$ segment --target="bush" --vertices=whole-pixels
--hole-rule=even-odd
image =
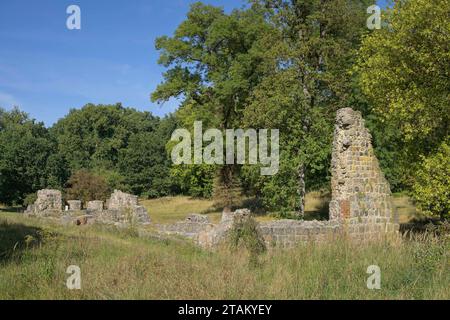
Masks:
[[[258,228],[258,224],[255,219],[251,216],[244,216],[235,218],[232,229],[229,234],[229,242],[232,249],[237,249],[243,247],[249,252],[250,256],[250,263],[257,263],[258,259],[258,256],[266,251],[266,248],[264,240]]]
[[[23,202],[23,206],[26,207],[29,205],[35,204],[34,203],[37,199],[37,194],[35,193],[31,193],[27,195],[26,196]]]
[[[66,195],[67,200],[80,200],[84,203],[94,200],[106,200],[109,196],[111,190],[109,189],[106,181],[103,177],[96,175],[85,169],[82,169],[72,174],[67,184]]]
[[[450,206],[450,147],[444,142],[440,147],[437,153],[423,160],[422,164],[417,173],[413,189],[413,197],[422,211],[429,216],[434,217],[438,217],[442,220],[449,218]]]

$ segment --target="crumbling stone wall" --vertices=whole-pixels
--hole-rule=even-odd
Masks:
[[[365,126],[361,113],[345,107],[337,112],[332,155],[332,200],[330,204],[330,220],[339,220],[363,217],[381,217],[389,219],[393,218],[393,210],[389,183],[385,178],[380,168],[371,143],[371,135]]]
[[[332,199],[330,203],[330,221],[312,221],[282,220],[259,223],[259,230],[269,248],[274,246],[286,248],[292,247],[299,243],[306,243],[326,241],[332,241],[338,238],[345,238],[359,242],[363,242],[394,237],[398,234],[399,224],[394,220],[394,215],[389,184],[381,171],[373,150],[370,133],[365,127],[361,113],[345,107],[337,112],[332,155]],[[220,223],[216,225],[193,223],[180,223],[171,226],[173,234],[187,235],[203,247],[213,247],[225,239],[227,232],[232,228],[234,219],[241,216],[250,214],[249,210],[239,210],[235,212],[224,212]]]
[[[93,200],[95,201],[88,201],[87,204],[87,210],[88,212],[92,212],[92,214],[95,214],[96,210],[97,212],[101,212],[104,208],[104,204],[103,201],[97,200]]]
[[[62,198],[61,191],[57,190],[49,189],[45,189],[37,191],[37,199],[33,205],[29,205],[25,213],[30,215],[43,216],[41,217],[60,215],[62,211]]]
[[[212,224],[207,216],[198,214],[190,214],[184,221],[180,221],[172,224],[164,224],[156,225],[156,228],[162,233],[169,235],[177,235],[188,238],[196,240],[199,234],[204,232],[208,232],[216,227],[216,225]]]
[[[151,223],[147,210],[142,206],[138,206],[138,197],[133,195],[124,193],[116,189],[108,201],[107,209],[104,208],[104,202],[99,200],[89,201],[86,205],[86,210],[81,210],[81,200],[68,200],[69,211],[62,212],[62,207],[61,192],[57,190],[46,190],[38,190],[36,203],[29,206],[26,212],[27,214],[39,216],[53,216],[61,219],[62,224],[75,223],[79,225],[96,222],[121,225],[130,223],[145,224]]]
[[[329,221],[297,221],[289,220],[268,222],[260,224],[261,231],[266,243],[283,247],[291,247],[300,242],[317,242],[336,239],[336,237],[343,237],[360,242],[378,240],[388,237],[395,237],[398,233],[399,226],[394,216],[390,188],[389,184],[381,171],[371,143],[372,138],[364,123],[361,113],[345,107],[337,112],[332,153],[332,179],[331,183],[332,197],[330,204]]]
[[[68,200],[67,202],[69,206],[69,210],[74,211],[80,211],[82,208],[82,202],[79,200]]]
[[[109,209],[113,209],[130,208],[138,205],[138,197],[134,195],[125,193],[119,190],[114,190],[114,191],[110,198],[107,202],[107,208]]]
[[[147,210],[142,206],[138,205],[138,197],[134,195],[125,193],[119,190],[114,190],[114,191],[110,198],[107,202],[107,209],[100,212],[98,216],[99,220],[103,222],[128,223],[146,224],[150,223],[150,219]]]

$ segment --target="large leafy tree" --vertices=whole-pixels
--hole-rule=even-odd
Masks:
[[[301,1],[266,0],[253,2],[253,10],[265,9],[267,19],[276,27],[276,31],[266,34],[262,43],[264,47],[262,59],[263,78],[253,91],[244,114],[246,123],[257,127],[280,128],[281,134],[281,169],[279,174],[263,183],[262,189],[267,204],[274,209],[281,207],[296,211],[299,216],[303,216],[306,187],[312,188],[322,186],[327,182],[334,115],[337,109],[348,106],[358,107],[359,99],[354,87],[354,77],[350,72],[355,60],[355,54],[360,45],[361,37],[365,32],[366,10],[371,1],[347,1],[343,0],[331,1],[317,0]],[[279,188],[288,190],[281,196],[273,192]]]
[[[171,192],[171,186],[168,178],[170,165],[165,150],[165,146],[174,128],[174,121],[172,116],[161,120],[147,112],[141,112],[131,108],[124,108],[121,104],[111,105],[97,105],[89,104],[80,109],[73,110],[50,129],[58,144],[58,154],[66,158],[73,173],[81,169],[86,169],[103,178],[110,189],[116,188],[126,190],[142,196],[154,196],[165,195]]]
[[[61,188],[68,175],[67,166],[64,159],[54,154],[56,148],[56,144],[51,138],[47,130],[42,123],[38,123],[33,120],[25,113],[16,108],[8,112],[0,108],[0,202],[8,204],[21,204],[27,195],[41,188],[49,186]]]
[[[449,136],[450,104],[450,25],[449,21],[450,7],[450,1],[430,0],[410,0],[396,2],[394,7],[386,11],[383,18],[386,22],[386,26],[380,30],[373,32],[365,38],[359,56],[360,84],[372,107],[372,111],[378,116],[380,120],[396,127],[408,149],[406,154],[410,166],[418,160],[420,156],[432,153]]]
[[[437,0],[409,0],[396,2],[393,8],[384,12],[385,27],[373,32],[364,39],[359,55],[358,69],[360,76],[360,84],[372,107],[371,111],[377,119],[379,128],[396,128],[395,139],[389,142],[397,148],[394,154],[395,164],[401,174],[401,183],[414,191],[413,194],[419,205],[426,213],[445,216],[442,210],[448,210],[447,201],[442,199],[447,195],[440,190],[448,177],[448,167],[445,162],[437,164],[448,152],[450,109],[450,25],[449,21],[450,9],[450,2]]]
[[[164,74],[164,82],[160,84],[152,95],[154,101],[163,102],[174,97],[182,98],[182,105],[178,115],[182,123],[189,128],[193,125],[192,119],[204,121],[205,126],[211,126],[223,129],[239,126],[242,113],[252,89],[259,80],[259,68],[261,60],[260,56],[261,52],[257,42],[261,36],[270,30],[271,26],[265,21],[263,15],[254,10],[235,10],[228,15],[220,8],[195,2],[191,7],[186,20],[180,24],[172,37],[163,36],[157,39],[156,46],[161,53],[159,63],[168,69]],[[218,178],[221,190],[230,191],[235,184],[236,166],[222,166]],[[186,108],[190,113],[183,112]],[[209,170],[199,170],[205,172]]]
[[[58,121],[50,130],[58,142],[59,153],[63,155],[68,161],[72,170],[77,170],[82,168],[91,169],[115,169],[117,165],[120,151],[127,146],[130,136],[139,132],[150,132],[155,130],[158,124],[159,120],[148,112],[140,112],[130,108],[124,108],[121,104],[111,105],[97,105],[89,104],[80,109],[72,109],[67,116]]]
[[[172,133],[176,128],[176,123],[173,116],[166,116],[160,123],[155,131],[151,132],[142,132],[134,134],[129,139],[128,146],[120,151],[119,155],[118,168],[120,173],[124,178],[124,182],[133,193],[148,197],[152,197],[165,196],[175,191],[175,185],[170,178],[170,171],[171,163],[170,158],[166,151],[166,143],[170,138]]]

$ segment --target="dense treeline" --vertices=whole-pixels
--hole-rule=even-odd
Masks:
[[[174,117],[168,116],[162,119],[153,116],[148,112],[140,112],[130,108],[125,108],[120,105],[95,105],[89,104],[80,109],[71,110],[69,114],[49,128],[35,121],[17,108],[10,111],[0,110],[0,196],[0,202],[11,204],[23,204],[28,196],[39,189],[48,187],[60,189],[67,188],[69,193],[77,189],[87,189],[87,193],[91,192],[93,197],[101,195],[103,199],[111,189],[118,188],[146,197],[154,197],[167,195],[176,192],[177,188],[170,180],[170,159],[165,148],[167,142],[176,126]],[[90,200],[89,196],[83,200]]]
[[[450,2],[435,0],[415,0],[399,1],[382,13],[382,29],[370,31],[366,26],[367,8],[374,1],[320,0],[295,1],[279,0],[252,0],[247,8],[225,13],[222,8],[200,3],[193,4],[186,18],[171,36],[157,38],[156,47],[160,52],[159,63],[166,68],[163,81],[152,94],[152,101],[163,102],[176,96],[182,102],[175,114],[162,119],[118,105],[88,105],[79,110],[73,110],[49,129],[18,110],[0,111],[0,202],[21,203],[28,194],[42,187],[68,188],[72,192],[80,192],[79,181],[89,180],[96,186],[101,179],[108,189],[120,188],[145,197],[155,197],[181,193],[202,197],[215,197],[219,205],[232,207],[241,192],[256,198],[265,209],[302,216],[304,212],[304,198],[307,191],[329,188],[332,133],[336,109],[349,106],[362,112],[372,133],[377,156],[393,190],[410,192],[422,210],[431,215],[448,217],[450,206],[449,120],[450,66],[449,47],[450,33],[448,21]],[[169,155],[172,144],[167,142],[177,126],[193,130],[193,121],[203,121],[204,128],[280,128],[280,170],[276,176],[260,176],[258,166],[240,165],[188,165],[172,166]]]

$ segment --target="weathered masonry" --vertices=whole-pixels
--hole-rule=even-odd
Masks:
[[[399,226],[394,217],[389,184],[381,171],[371,143],[371,135],[365,127],[361,113],[345,107],[337,112],[332,155],[332,196],[328,221],[315,221],[281,220],[260,223],[259,228],[267,246],[291,247],[301,242],[310,242],[327,241],[342,237],[358,241],[369,241],[395,237],[398,233]],[[182,235],[193,239],[200,245],[204,247],[213,247],[221,241],[232,226],[233,219],[238,216],[249,215],[249,211],[244,209],[231,213],[224,213],[221,222],[216,225],[209,223],[207,219],[201,219],[197,216],[191,216],[185,221],[170,225],[160,226],[159,230],[164,233]]]
[[[129,194],[116,190],[114,192],[106,203],[106,209],[104,202],[99,200],[86,202],[86,209],[82,211],[82,204],[80,200],[68,200],[68,210],[62,211],[62,196],[60,191],[48,189],[37,191],[37,199],[34,204],[28,207],[25,213],[31,216],[60,218],[62,222],[67,223],[85,224],[97,222],[103,223],[120,225],[133,223],[145,225],[150,223],[150,219],[147,211],[144,207],[139,205],[137,196]]]
[[[345,238],[360,242],[393,238],[398,235],[399,226],[394,215],[389,184],[381,171],[371,143],[371,135],[365,127],[361,113],[345,107],[337,112],[332,153],[332,179],[331,183],[332,195],[328,221],[279,220],[259,223],[259,231],[268,247],[277,247],[288,248],[300,243],[331,241],[338,238]],[[31,215],[59,217],[62,222],[74,222],[79,225],[93,222],[108,223],[123,226],[133,222],[143,225],[151,224],[147,210],[138,204],[138,197],[115,190],[105,205],[102,201],[91,201],[86,204],[86,210],[81,210],[81,200],[68,200],[69,210],[62,211],[61,192],[56,190],[41,190],[34,205],[29,206],[27,213]],[[237,218],[242,220],[251,215],[248,209],[241,209],[234,212],[225,211],[219,224],[210,223],[207,216],[195,214],[190,215],[185,221],[164,225],[153,225],[152,229],[140,229],[140,234],[156,233],[160,235],[180,235],[191,239],[204,248],[211,248],[223,241]]]

